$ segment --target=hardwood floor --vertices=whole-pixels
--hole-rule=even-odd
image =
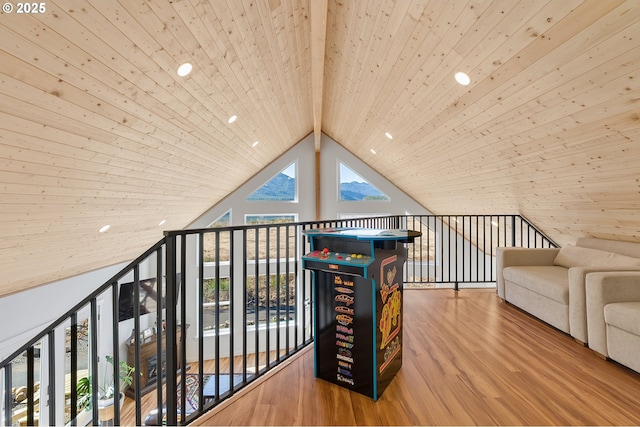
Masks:
[[[640,425],[640,375],[613,362],[604,360],[566,335],[497,298],[494,290],[462,290],[458,292],[448,290],[406,290],[404,301],[404,346],[403,367],[378,402],[313,377],[313,351],[308,351],[271,375],[197,420],[193,425]]]

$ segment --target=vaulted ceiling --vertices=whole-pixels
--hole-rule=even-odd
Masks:
[[[213,0],[209,1],[47,0],[39,13],[18,13],[17,5],[0,15],[0,295],[133,258],[161,237],[161,229],[181,229],[310,133],[327,134],[436,214],[521,213],[561,244],[582,235],[640,241],[640,3],[636,0],[396,0]],[[461,70],[472,78],[468,87],[457,84],[452,75]],[[175,71],[184,61],[194,64],[192,73],[182,78]],[[95,232],[106,223],[113,228],[104,236]]]

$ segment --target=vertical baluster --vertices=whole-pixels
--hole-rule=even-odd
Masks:
[[[435,277],[436,257],[437,259],[435,246],[433,252],[433,260],[431,258],[431,246],[436,244],[431,242],[431,232],[430,234],[431,226],[431,222],[434,216],[427,216],[427,243],[426,245],[427,249],[426,258],[427,278],[427,282],[431,282],[431,264],[433,261],[434,270],[434,275]],[[434,224],[433,228],[434,232],[433,234],[435,238],[437,232],[435,220],[434,219]]]
[[[296,334],[296,348],[299,348],[313,341],[314,327],[313,320],[311,314],[314,303],[313,298],[313,294],[311,291],[311,285],[309,282],[309,275],[301,272],[301,266],[299,262],[300,256],[302,253],[306,253],[310,244],[307,240],[302,238],[301,231],[296,228],[295,253],[299,255],[296,257],[295,266],[296,274],[302,274],[304,278],[304,284],[302,288],[302,295],[300,311],[302,311],[302,336],[301,334],[302,341],[298,343],[298,334]],[[309,310],[310,316],[307,322],[307,310]],[[307,333],[307,329],[309,329],[309,333]]]
[[[229,252],[230,266],[229,289],[229,299],[230,303],[229,312],[229,337],[230,359],[230,378],[234,378],[235,368],[235,307],[235,249],[235,233],[232,231],[228,231],[230,245]],[[235,381],[230,381],[230,388],[233,392],[235,388]]]
[[[295,304],[296,311],[295,324],[294,346],[297,349],[299,345],[298,341],[300,332],[299,327],[299,317],[302,316],[302,341],[306,342],[306,335],[304,335],[306,330],[306,299],[307,273],[300,271],[300,267],[298,260],[302,254],[307,253],[306,246],[306,239],[300,240],[302,233],[306,228],[303,225],[302,230],[300,227],[296,227],[294,231],[294,246],[295,262],[294,269],[296,277],[296,283],[301,283],[296,293]],[[302,307],[299,306],[300,302],[302,303]],[[301,296],[297,293],[301,291]],[[298,278],[302,279],[298,282]],[[302,251],[299,250],[301,247]]]
[[[156,367],[166,366],[163,362],[163,336],[165,332],[163,329],[163,308],[166,307],[166,288],[167,278],[165,275],[163,281],[163,256],[161,247],[156,250],[156,279],[158,284],[157,291],[156,330]],[[163,419],[163,391],[164,387],[158,386],[156,389],[156,409],[158,423]],[[161,381],[163,373],[160,367],[160,373],[156,375],[157,381]],[[140,378],[140,373],[136,367],[133,378]],[[134,385],[138,382],[134,379]]]
[[[55,355],[55,330],[51,330],[48,334],[48,363],[47,361],[48,368],[48,397],[49,425],[56,425],[56,387],[55,364],[56,360]]]
[[[254,261],[254,332],[255,344],[254,348],[255,370],[256,376],[259,372],[259,321],[259,293],[260,289],[259,272],[259,251],[260,229],[255,226]]]
[[[476,274],[475,281],[478,282],[480,281],[480,242],[479,219],[480,217],[476,215],[472,218],[475,220],[476,232],[475,246],[476,250],[475,249],[476,257]],[[483,235],[484,233],[484,228],[483,230]]]
[[[454,246],[453,256],[451,256],[451,246],[449,246],[449,252],[450,256],[449,260],[450,266],[450,275],[452,267],[454,270],[453,276],[454,282],[454,288],[457,292],[458,288],[458,279],[457,275],[458,269],[457,265],[458,243],[458,224],[456,220],[455,227],[452,231],[451,222],[451,216],[448,216],[449,233],[449,237],[451,240],[451,236],[453,232]]]
[[[198,267],[198,279],[197,298],[198,302],[197,311],[198,322],[197,320],[198,329],[195,334],[202,339],[198,339],[198,377],[199,385],[198,389],[199,405],[198,411],[201,412],[204,404],[204,398],[203,394],[204,384],[204,367],[203,365],[204,359],[204,280],[205,282],[204,273],[205,233],[201,232],[198,235],[198,253],[197,257]],[[216,315],[219,309],[219,305],[214,306]],[[217,263],[217,259],[213,260]]]
[[[248,234],[246,229],[243,229],[243,280],[242,305],[243,309],[242,314],[243,336],[242,349],[242,362],[243,382],[247,381],[247,351],[248,346],[247,339],[248,330],[247,323],[247,313],[246,306],[247,308],[248,278],[248,258],[247,260],[248,252]]]
[[[34,347],[30,346],[27,351],[27,425],[31,426],[35,425],[34,418],[34,410],[35,406],[34,397],[34,385],[35,381],[34,372]]]
[[[114,392],[114,417],[113,419],[114,425],[120,425],[120,395],[119,395],[121,387],[119,375],[120,360],[119,349],[120,344],[119,333],[119,312],[118,307],[119,293],[118,282],[111,283],[112,297],[112,337],[113,359],[113,366],[114,372],[113,376]]]
[[[455,250],[456,258],[455,266],[456,282],[456,290],[458,290],[458,284],[460,280],[458,277],[459,271],[462,267],[462,281],[466,280],[465,279],[465,272],[467,264],[465,253],[466,253],[465,249],[467,245],[466,240],[466,236],[465,232],[466,228],[466,216],[458,216],[455,220],[455,234],[456,252]],[[458,255],[457,244],[460,240],[462,248],[460,252],[461,254],[461,259],[458,263]],[[462,222],[462,231],[460,235],[458,231],[458,226],[460,219]],[[471,260],[469,259],[468,263],[470,266]],[[469,229],[469,234],[471,231]]]
[[[97,327],[98,323],[97,314],[97,303],[95,298],[90,299],[90,314],[89,329],[90,351],[90,358],[91,386],[92,394],[91,398],[92,402],[92,419],[95,424],[99,420],[98,406],[98,392],[99,388],[98,379],[98,346]]]
[[[135,338],[134,351],[134,368],[139,372],[141,365],[141,349],[142,343],[140,337],[141,337],[140,312],[140,279],[139,266],[137,263],[134,267],[133,302],[134,300],[133,309]],[[144,385],[137,381],[138,386],[135,387],[134,398],[137,403],[141,401],[141,390]],[[141,425],[141,419],[142,417],[140,405],[136,404],[135,413],[136,425]],[[157,377],[157,381],[162,377]]]
[[[176,304],[177,289],[176,278],[176,262],[177,252],[176,243],[177,237],[173,234],[168,234],[166,238],[166,272],[167,284],[166,328],[165,332],[166,342],[166,388],[168,391],[166,394],[166,419],[167,425],[177,425],[177,406],[178,406],[176,390],[177,390],[177,377],[176,336],[176,325],[177,321]]]
[[[285,241],[286,239],[285,254],[286,262],[285,267],[286,283],[285,288],[286,310],[286,333],[285,338],[286,354],[290,356],[290,314],[290,269],[290,230],[291,226],[287,225],[285,231]]]
[[[440,236],[439,242],[440,250],[440,258],[435,266],[438,271],[434,271],[435,277],[434,279],[437,280],[437,272],[440,271],[440,282],[444,281],[444,254],[445,238],[442,221],[442,217],[436,216],[434,219],[434,225],[437,233],[437,227],[440,223],[440,232],[439,236]]]
[[[266,313],[265,318],[266,322],[265,329],[265,366],[268,371],[270,364],[270,348],[271,350],[270,341],[270,313],[271,307],[270,303],[271,297],[271,271],[270,267],[271,257],[270,236],[272,227],[266,225],[265,230],[265,252],[266,256],[265,263],[265,287],[266,285],[265,293]]]
[[[494,245],[494,239],[493,234],[494,236],[493,216],[490,216],[490,226],[489,230],[490,238],[490,253],[492,262],[492,266],[490,276],[490,280],[494,282],[497,280],[494,276],[494,272],[498,267],[494,268],[495,263],[494,256],[494,247],[496,250],[496,256],[497,254],[497,246],[499,246],[499,237],[497,243],[496,241]],[[496,224],[498,222],[496,219]]]
[[[214,315],[215,327],[215,392],[216,400],[220,400],[220,306],[220,235],[218,231],[214,232],[215,242],[215,286],[214,297],[216,308]],[[202,387],[200,389],[200,402],[203,402]],[[230,378],[230,384],[233,384],[233,378]]]
[[[70,333],[70,381],[71,403],[70,401],[71,417],[71,425],[75,426],[77,422],[77,371],[78,367],[77,360],[77,313],[73,312],[71,316]]]
[[[276,362],[280,361],[281,352],[280,347],[280,323],[281,301],[281,276],[280,278],[281,270],[281,253],[280,248],[281,240],[280,236],[282,228],[281,224],[275,227],[276,233],[276,252],[275,256],[276,262],[276,329],[275,327],[276,335],[276,343],[275,347],[276,351]]]
[[[12,388],[12,363],[10,362],[5,366],[4,371],[4,420],[6,426],[12,426],[12,417],[13,397],[11,392]]]
[[[180,320],[176,327],[176,334],[179,327],[180,330],[180,339],[176,344],[176,352],[179,357],[178,364],[178,375],[180,379],[180,387],[183,392],[181,394],[181,408],[186,408],[186,372],[187,368],[186,359],[186,338],[187,328],[186,330],[187,294],[186,282],[187,276],[187,246],[188,234],[182,234],[180,240],[181,244],[180,249],[180,275],[181,279],[178,285],[180,289]],[[185,410],[181,410],[181,424],[184,424],[187,415]]]

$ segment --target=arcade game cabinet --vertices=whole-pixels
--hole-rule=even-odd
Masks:
[[[406,257],[405,243],[413,242],[422,233],[410,230],[391,230],[348,228],[307,229],[304,233],[310,240],[311,252],[302,257],[303,268],[313,271],[314,321],[315,326],[314,353],[315,376],[377,400],[399,370],[402,364],[402,320],[403,268]]]

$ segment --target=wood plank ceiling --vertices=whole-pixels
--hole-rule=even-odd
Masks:
[[[44,14],[3,13],[0,18],[0,295],[133,258],[160,238],[162,229],[182,228],[311,132],[325,132],[432,211],[445,214],[522,213],[561,244],[585,235],[640,241],[640,2],[615,0],[396,0],[214,0],[208,1],[46,0]],[[180,78],[175,72],[183,61],[195,65],[192,74]],[[456,71],[468,72],[471,85],[459,86],[452,77]],[[112,224],[109,233],[96,233],[103,224]]]

